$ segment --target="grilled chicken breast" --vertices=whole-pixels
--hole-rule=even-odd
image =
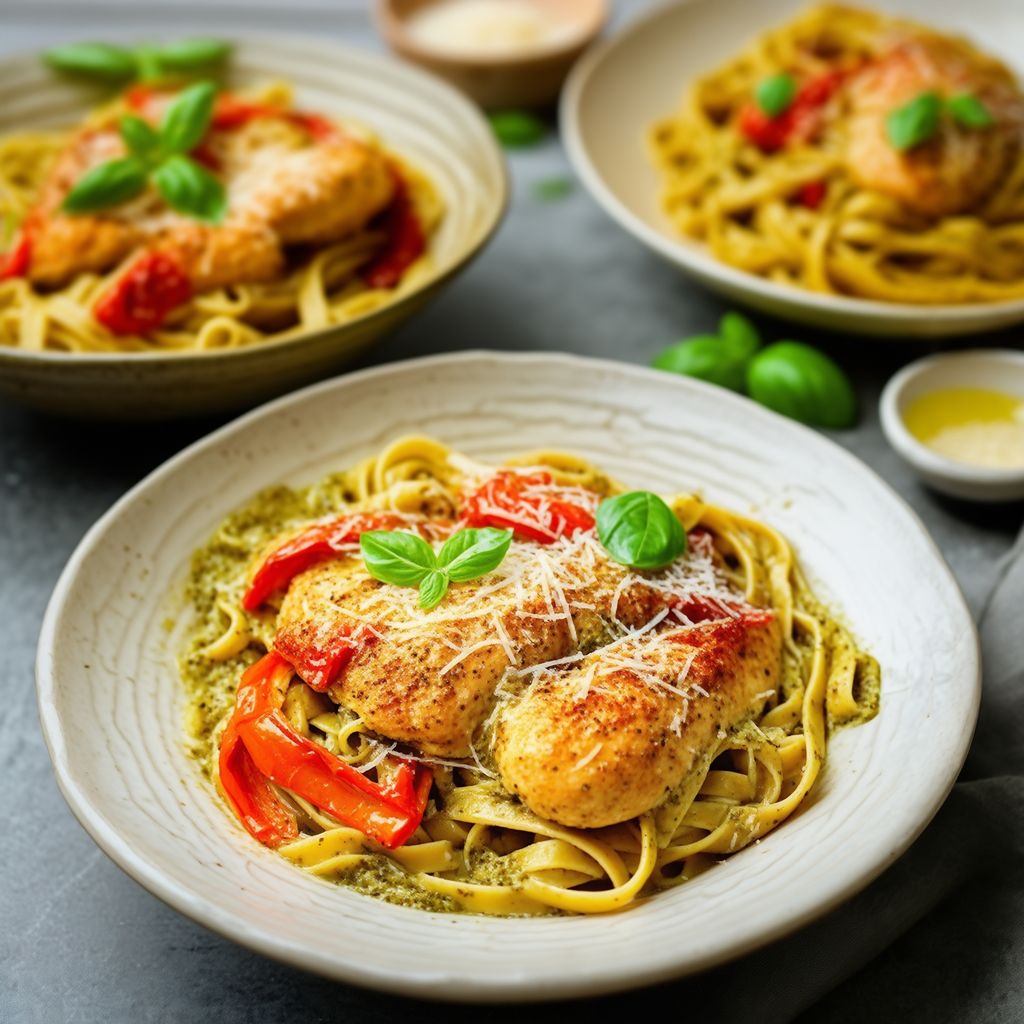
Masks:
[[[847,169],[855,183],[890,196],[924,215],[936,217],[968,210],[977,205],[997,185],[1020,146],[1024,103],[1010,72],[998,62],[979,53],[964,42],[922,32],[903,36],[888,52],[865,67],[852,79],[850,91],[850,124],[846,159]],[[893,147],[886,134],[886,120],[891,112],[929,91],[946,98],[969,94],[983,102],[994,123],[982,130],[961,125],[952,118],[943,115],[933,138],[904,152]]]
[[[248,124],[228,130],[211,129],[202,143],[204,153],[227,188],[229,208],[223,225],[202,224],[173,212],[152,189],[138,198],[98,214],[67,215],[59,210],[66,195],[88,170],[101,163],[124,155],[124,145],[114,125],[87,127],[76,134],[56,160],[29,220],[32,225],[33,250],[28,275],[33,284],[49,288],[62,286],[82,272],[107,272],[136,250],[156,250],[167,254],[187,271],[194,292],[238,283],[264,281],[279,276],[284,265],[284,247],[300,243],[323,244],[340,240],[361,229],[390,203],[396,191],[393,173],[382,153],[355,139],[338,134],[318,143],[296,127],[272,118],[258,118]]]
[[[654,808],[683,779],[716,741],[720,730],[734,726],[764,704],[764,691],[773,690],[780,670],[781,636],[773,614],[757,611],[733,619],[626,640],[594,652],[570,670],[542,675],[498,721],[495,737],[495,755],[503,784],[539,816],[567,826],[593,828],[621,822]]]
[[[358,636],[355,653],[328,691],[333,699],[358,713],[369,728],[389,738],[413,744],[428,755],[468,756],[474,734],[490,709],[493,694],[507,667],[526,668],[608,642],[612,615],[628,628],[639,628],[666,606],[666,596],[622,567],[606,561],[594,566],[578,586],[560,585],[570,613],[568,619],[554,606],[561,602],[540,582],[527,582],[521,591],[508,585],[486,593],[494,582],[490,577],[453,587],[435,613],[426,616],[416,608],[416,591],[380,583],[370,578],[358,559],[341,559],[320,564],[293,579],[280,610],[275,647],[294,664],[298,673],[313,685],[324,685],[323,668],[330,654],[345,637]],[[538,549],[538,544],[515,542],[521,551]]]

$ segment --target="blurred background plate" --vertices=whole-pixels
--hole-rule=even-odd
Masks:
[[[815,293],[781,285],[719,262],[701,244],[682,238],[660,208],[660,181],[647,153],[646,133],[653,122],[674,110],[691,80],[725,62],[755,36],[792,18],[807,6],[805,0],[688,0],[655,9],[585,55],[573,70],[562,96],[562,127],[569,155],[584,184],[607,213],[642,243],[722,295],[767,313],[838,331],[903,338],[938,338],[996,329],[1024,321],[1024,300],[965,305],[918,306]],[[968,5],[945,0],[886,0],[884,13],[909,16],[942,31],[960,32],[1017,68],[1024,45],[1024,19],[1015,0],[976,0]]]
[[[916,516],[870,469],[827,439],[731,393],[697,381],[613,362],[562,355],[467,353],[414,360],[339,377],[269,404],[187,448],[130,490],[86,535],[60,578],[43,624],[36,664],[40,717],[59,785],[77,818],[117,864],[173,907],[237,942],[307,970],[389,991],[448,1000],[523,1001],[599,993],[692,973],[764,944],[838,905],[892,863],[924,828],[949,791],[963,761],[977,714],[980,684],[976,634],[964,601],[943,559]],[[268,485],[307,483],[358,461],[409,432],[427,432],[472,456],[494,462],[513,452],[558,447],[584,456],[627,484],[664,492],[696,489],[710,500],[763,518],[789,536],[821,600],[838,610],[882,667],[881,712],[871,723],[832,736],[826,768],[800,812],[768,837],[684,885],[609,916],[506,919],[431,913],[387,904],[305,874],[243,833],[186,753],[183,692],[166,623],[178,617],[191,554],[229,512]]]
[[[295,85],[296,105],[365,123],[382,141],[427,174],[440,191],[447,210],[431,241],[433,273],[416,289],[397,297],[392,303],[338,327],[232,350],[176,353],[75,354],[60,352],[29,352],[0,345],[0,393],[40,409],[79,417],[158,419],[236,409],[261,401],[334,370],[414,313],[478,252],[499,224],[507,202],[508,185],[504,159],[488,125],[475,106],[447,84],[408,65],[363,50],[309,40],[256,37],[238,40],[227,78],[228,85],[245,89],[283,79]],[[72,125],[105,95],[92,87],[59,79],[34,55],[0,61],[0,133]]]

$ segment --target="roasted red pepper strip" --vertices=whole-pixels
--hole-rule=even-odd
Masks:
[[[377,639],[376,633],[361,625],[354,632],[351,624],[344,622],[329,622],[321,629],[312,629],[304,622],[279,628],[274,641],[274,649],[289,661],[298,675],[313,689],[323,693],[334,683],[359,649]]]
[[[418,828],[426,805],[432,774],[424,765],[400,766],[391,785],[381,786],[293,729],[280,709],[292,671],[280,654],[270,653],[245,673],[238,689],[236,707],[224,736],[236,732],[259,775],[288,789],[389,850],[404,844]],[[250,812],[250,818],[238,812],[244,826],[256,837],[264,841],[250,825],[251,808],[257,801],[245,790],[241,804],[232,798],[236,811],[241,806]],[[278,836],[258,817],[254,828],[275,840]],[[221,759],[222,771],[225,758],[222,745]]]
[[[466,526],[479,527],[489,526],[512,529],[518,537],[549,544],[561,536],[570,536],[577,530],[589,531],[595,527],[594,515],[587,509],[554,496],[528,493],[531,488],[551,486],[553,478],[547,473],[521,474],[500,471],[464,499],[462,521]]]
[[[408,521],[399,515],[386,512],[368,512],[351,514],[309,527],[271,552],[257,570],[243,599],[243,607],[250,611],[255,610],[274,592],[284,588],[292,578],[318,562],[346,553],[342,548],[355,542],[364,531],[380,529],[396,529],[408,525]]]
[[[144,334],[159,327],[171,311],[191,298],[192,288],[187,272],[174,260],[163,252],[142,252],[97,300],[94,306],[95,319],[114,334]]]
[[[754,101],[747,104],[740,110],[739,121],[740,131],[765,152],[774,152],[790,142],[804,142],[810,140],[821,127],[822,109],[848,75],[848,71],[836,70],[806,80],[799,88],[793,101],[787,109],[775,118],[765,113]]]
[[[384,216],[388,240],[384,248],[362,272],[363,281],[371,288],[390,289],[398,285],[406,271],[425,250],[425,236],[410,197],[407,185],[399,174],[395,172],[395,195]]]
[[[22,225],[11,248],[4,254],[0,254],[0,280],[21,277],[26,275],[30,265],[32,248],[31,233],[26,225]]]
[[[294,816],[277,797],[268,781],[258,770],[239,736],[237,722],[243,689],[247,695],[253,694],[252,683],[256,677],[279,674],[285,687],[292,673],[291,667],[279,656],[269,655],[245,672],[239,688],[236,708],[221,738],[219,757],[219,777],[221,788],[247,831],[263,844],[274,847],[297,838],[298,830]]]

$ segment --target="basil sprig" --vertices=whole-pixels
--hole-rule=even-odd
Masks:
[[[771,76],[760,81],[755,90],[755,101],[763,113],[772,118],[778,117],[790,107],[796,95],[797,87],[795,79],[790,74],[782,73]]]
[[[419,588],[419,604],[426,610],[433,608],[444,598],[451,582],[464,582],[478,578],[496,569],[508,552],[514,534],[510,530],[487,527],[462,529],[454,533],[436,553],[428,542],[417,534],[400,531],[375,530],[363,533],[360,537],[361,553],[368,572],[377,580],[395,585]]]
[[[885,126],[887,138],[893,147],[903,153],[931,140],[938,132],[944,112],[960,126],[973,129],[984,129],[994,124],[995,120],[986,105],[974,94],[964,93],[943,99],[934,90],[921,93],[903,105],[892,110],[886,115]]]
[[[655,357],[652,365],[657,368],[698,378],[741,393],[745,390],[746,372],[747,365],[761,343],[757,330],[748,318],[737,312],[730,312],[721,318],[718,335],[698,335],[669,346]]]
[[[193,84],[185,89],[169,104],[157,130],[136,115],[126,115],[119,121],[119,130],[128,152],[127,156],[97,165],[79,179],[65,198],[62,209],[71,213],[95,212],[131,200],[142,193],[150,181],[170,207],[193,218],[211,223],[221,222],[228,211],[225,187],[217,178],[185,154],[200,142],[208,129],[216,96],[216,86],[208,81]]]
[[[848,378],[833,360],[815,348],[795,341],[779,341],[763,349],[751,362],[747,371],[747,384],[750,397],[768,408],[804,423],[830,428],[844,428],[852,426],[856,419],[857,409],[856,395]]]
[[[146,44],[130,47],[95,42],[75,43],[54,48],[44,52],[44,59],[51,67],[63,73],[92,78],[114,83],[122,83],[138,79],[150,81],[173,76],[205,71],[225,61],[231,52],[230,45],[220,40],[205,38],[197,38],[171,42],[160,46]]]
[[[502,146],[509,148],[519,148],[532,146],[541,142],[547,133],[546,125],[539,117],[527,111],[514,109],[493,111],[488,116],[492,129]]]
[[[644,570],[659,569],[669,564],[686,550],[686,534],[679,519],[659,496],[649,491],[633,491],[606,499],[598,505],[596,519],[598,537],[614,561],[627,566]]]

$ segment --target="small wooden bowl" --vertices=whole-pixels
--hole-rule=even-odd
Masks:
[[[407,23],[413,13],[438,0],[376,0],[377,24],[383,36],[396,53],[444,78],[486,108],[521,107],[540,107],[553,104],[572,65],[581,53],[602,31],[608,16],[607,0],[532,0],[578,28],[566,42],[541,45],[533,49],[506,54],[483,54],[476,56],[449,53],[426,46],[409,32]]]

